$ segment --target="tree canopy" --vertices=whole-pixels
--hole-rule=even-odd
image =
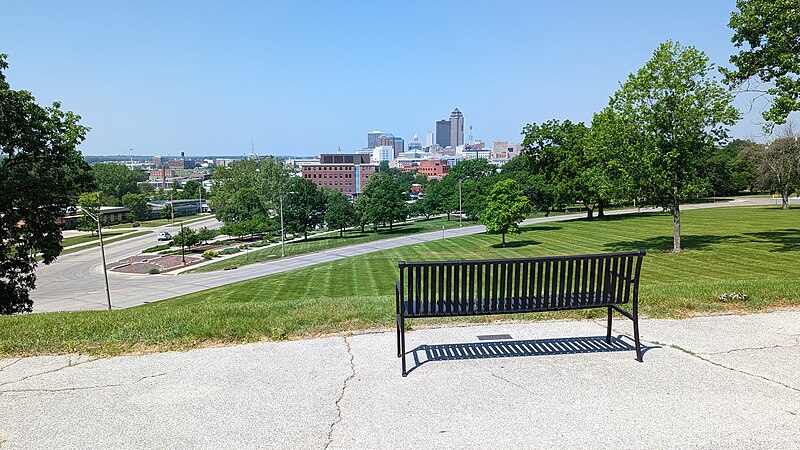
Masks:
[[[683,47],[677,42],[667,41],[659,46],[644,67],[631,74],[611,99],[611,107],[628,129],[635,130],[635,151],[630,153],[630,164],[637,169],[634,174],[639,195],[648,203],[670,209],[673,215],[674,234],[673,251],[681,252],[680,233],[680,205],[690,194],[703,192],[708,183],[705,166],[715,146],[726,138],[728,127],[740,118],[740,114],[732,105],[733,95],[710,74],[714,66],[705,54],[691,46]]]
[[[57,220],[68,207],[74,206],[80,193],[91,189],[92,179],[89,166],[83,159],[78,147],[85,138],[88,128],[80,124],[80,116],[62,110],[58,101],[49,107],[41,107],[30,92],[13,90],[6,80],[5,71],[8,67],[5,54],[0,54],[0,152],[4,157],[0,159],[0,219],[0,315],[32,311],[32,303],[29,292],[35,288],[37,259],[37,253],[44,264],[51,264],[62,251],[62,235]]]
[[[518,183],[511,178],[497,182],[492,188],[488,196],[486,209],[481,219],[490,234],[502,234],[502,245],[505,246],[505,234],[517,234],[521,232],[519,225],[530,211],[530,205],[527,198]]]
[[[291,179],[287,184],[285,197],[283,204],[284,223],[287,231],[293,234],[302,233],[306,240],[308,232],[324,222],[326,203],[325,195],[314,182],[308,179],[296,177]]]
[[[771,106],[763,112],[764,119],[771,123],[781,124],[786,122],[788,116],[791,112],[800,110],[800,3],[796,0],[737,0],[736,4],[739,11],[733,12],[729,24],[734,33],[731,40],[740,52],[730,57],[730,61],[736,68],[721,71],[725,74],[725,81],[735,87],[744,91],[765,92],[772,98]]]

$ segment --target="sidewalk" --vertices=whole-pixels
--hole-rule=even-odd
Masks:
[[[604,321],[557,321],[423,329],[407,333],[407,345],[421,362],[403,379],[395,352],[395,333],[389,332],[276,343],[266,343],[94,360],[77,356],[56,356],[0,360],[0,440],[6,448],[352,448],[688,448],[799,448],[800,436],[800,310],[742,316],[716,316],[682,320],[642,320],[641,329],[646,348],[643,364],[634,360],[629,321],[616,318],[613,345],[604,345]],[[511,341],[479,341],[477,335],[511,334]]]

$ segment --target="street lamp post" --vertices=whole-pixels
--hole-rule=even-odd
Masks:
[[[183,222],[181,222],[180,224],[181,244],[181,250],[182,262],[184,266],[186,264],[185,257],[184,248],[184,244],[185,236],[183,226]]]
[[[280,209],[281,232],[281,257],[285,257],[285,231],[284,227],[283,204],[283,194],[282,191],[279,197]]]
[[[460,179],[459,180],[459,227],[462,227],[462,219],[463,215],[462,206],[462,186],[463,178],[462,178]]]
[[[102,214],[99,209],[96,216],[87,210],[85,208],[83,211],[91,217],[97,221],[99,239],[100,243],[101,250],[101,254],[105,283],[105,287],[107,299],[108,310],[111,310],[112,308],[108,278],[107,273],[107,267],[105,254],[104,249],[104,243],[102,233],[102,229],[101,218]]]

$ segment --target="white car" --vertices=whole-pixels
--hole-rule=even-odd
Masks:
[[[166,232],[159,232],[157,236],[157,240],[160,241],[168,241],[172,239],[172,237],[170,233]]]

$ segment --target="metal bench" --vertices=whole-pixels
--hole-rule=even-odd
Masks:
[[[423,262],[399,262],[400,280],[396,285],[397,335],[398,357],[402,357],[402,375],[406,377],[405,322],[406,318],[424,318],[537,312],[591,308],[607,308],[608,314],[606,342],[610,342],[613,309],[632,320],[637,361],[642,361],[638,322],[638,292],[640,269],[645,250],[638,251],[587,255],[540,257],[521,259]],[[632,302],[632,313],[627,312],[618,305]]]

